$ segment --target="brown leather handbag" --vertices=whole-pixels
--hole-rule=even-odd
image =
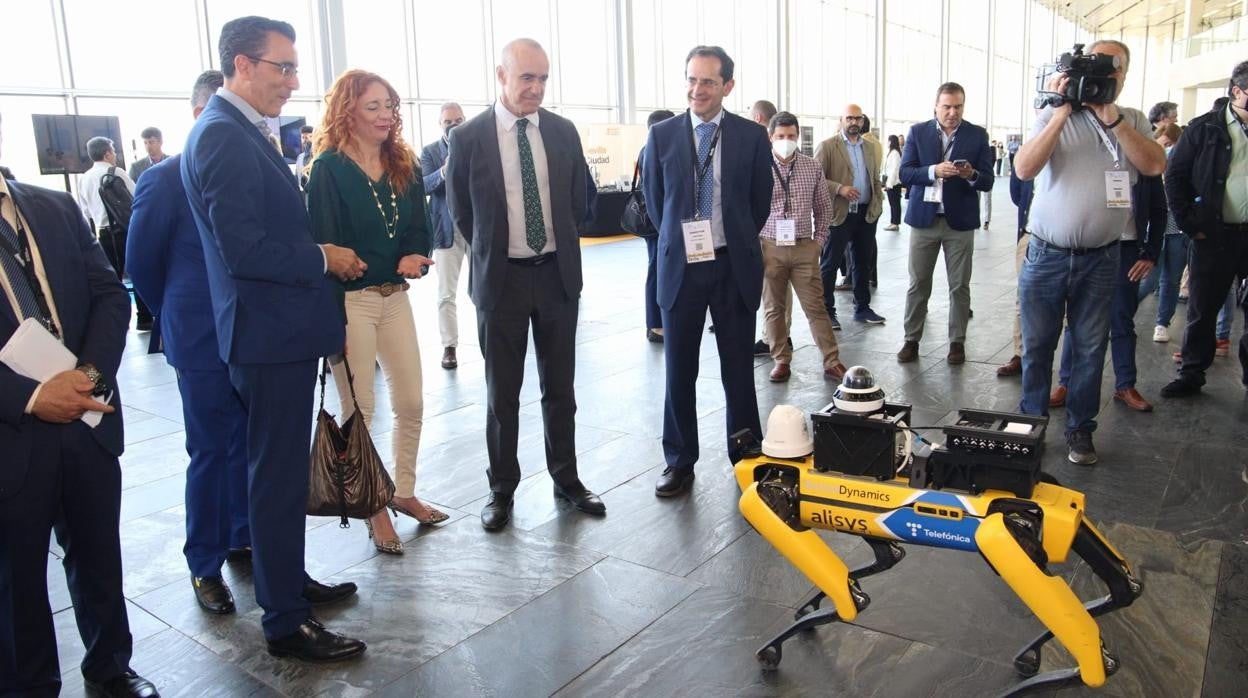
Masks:
[[[371,439],[356,398],[353,375],[344,355],[343,360],[354,411],[341,425],[324,408],[326,376],[329,372],[328,360],[322,359],[320,402],[311,453],[307,514],[318,516],[340,516],[340,527],[349,527],[348,518],[366,519],[389,504],[395,492],[395,485],[385,469]]]

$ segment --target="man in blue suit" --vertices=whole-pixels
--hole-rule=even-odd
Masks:
[[[141,186],[136,186],[127,251],[129,271],[135,289],[156,315],[149,351],[163,352],[168,363],[176,369],[186,429],[187,452],[190,457],[185,484],[186,542],[184,549],[197,602],[206,612],[221,614],[234,612],[233,596],[221,576],[221,567],[230,550],[241,551],[251,548],[247,505],[246,412],[230,382],[228,368],[220,359],[202,245],[180,176],[180,154],[166,159],[146,171]],[[192,92],[192,108],[197,118],[224,80],[221,71],[208,70],[199,77]]]
[[[909,284],[904,321],[904,344],[896,358],[903,363],[917,360],[919,343],[922,338],[936,260],[943,248],[949,288],[948,364],[962,364],[965,360],[965,333],[970,314],[970,288],[974,232],[980,225],[978,191],[990,192],[993,185],[993,153],[985,129],[962,120],[965,98],[964,88],[950,81],[938,87],[934,119],[912,126],[905,142],[900,170],[901,183],[910,187],[910,203],[906,212],[906,222],[911,228],[909,260]]]
[[[304,592],[304,512],[308,491],[308,460],[317,358],[343,351],[344,330],[327,273],[349,280],[361,276],[365,267],[352,250],[313,242],[308,216],[294,176],[269,141],[266,118],[276,117],[299,82],[294,29],[287,23],[259,17],[243,17],[224,24],[218,47],[225,83],[204,109],[189,136],[179,169],[202,244],[216,327],[219,353],[246,412],[248,492],[256,597],[264,612],[262,623],[270,654],[312,661],[333,661],[358,656],[366,649],[362,642],[329,632],[312,616]]]
[[[445,175],[451,130],[465,122],[463,109],[456,103],[447,101],[440,109],[439,124],[443,136],[422,148],[420,160],[425,190],[429,196],[429,210],[432,226],[433,257],[437,271],[438,293],[437,305],[440,336],[444,350],[441,360],[442,369],[454,370],[457,366],[458,329],[456,301],[460,271],[468,250],[467,240],[455,228],[448,206]]]
[[[124,444],[120,399],[114,386],[130,316],[130,299],[72,199],[66,194],[0,179],[0,347],[9,341],[23,319],[36,319],[77,357],[78,369],[64,371],[41,383],[21,375],[0,362],[0,528],[0,695],[56,696],[62,685],[54,626],[47,591],[48,540],[53,527],[65,555],[63,562],[79,631],[86,650],[80,667],[89,690],[111,696],[158,696],[155,686],[130,670],[132,642],[123,595],[119,529],[121,482],[119,460]],[[79,419],[87,409],[106,413],[93,429]]]
[[[667,465],[656,485],[656,496],[675,496],[690,488],[699,454],[695,392],[702,332],[708,307],[714,325],[726,402],[727,451],[733,463],[742,456],[730,435],[747,428],[761,441],[761,428],[754,385],[753,352],[756,313],[761,299],[763,272],[759,234],[769,216],[773,183],[769,142],[764,128],[724,110],[721,103],[734,87],[732,59],[718,46],[697,46],[689,54],[686,62],[688,113],[651,127],[643,159],[643,184],[648,213],[659,234],[657,291],[664,331],[666,382],[663,445]]]

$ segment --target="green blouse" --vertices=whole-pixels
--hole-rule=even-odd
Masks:
[[[404,278],[396,271],[400,257],[415,253],[428,256],[430,249],[430,229],[421,172],[417,169],[406,192],[396,193],[398,215],[392,237],[388,225],[393,219],[390,181],[385,175],[379,182],[372,182],[354,162],[338,151],[330,150],[319,155],[314,161],[307,187],[308,203],[313,235],[318,243],[330,243],[352,249],[369,267],[360,279],[339,283],[338,294],[341,302],[343,292],[391,282],[402,283]]]

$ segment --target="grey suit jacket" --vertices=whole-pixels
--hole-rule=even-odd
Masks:
[[[848,215],[849,203],[845,198],[836,196],[841,185],[853,186],[854,176],[852,163],[847,146],[842,136],[839,134],[822,141],[816,149],[815,158],[823,170],[833,202],[832,226],[836,226],[844,223]],[[867,205],[866,220],[869,224],[875,221],[881,216],[884,196],[879,174],[881,160],[880,145],[862,138],[868,184],[871,188],[871,199]]]
[[[451,131],[450,154],[446,169],[447,198],[452,219],[469,244],[472,260],[469,283],[470,295],[478,309],[489,311],[495,307],[501,294],[507,265],[509,225],[495,114],[492,107]],[[552,223],[555,237],[556,259],[564,291],[568,298],[578,298],[583,284],[577,224],[584,219],[586,210],[586,166],[579,135],[570,121],[543,109],[539,113],[539,127],[547,159]]]

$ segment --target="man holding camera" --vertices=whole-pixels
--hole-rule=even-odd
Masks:
[[[1106,40],[1091,44],[1086,60],[1076,52],[1073,68],[1054,74],[1045,87],[1058,106],[1049,105],[1039,113],[1028,142],[1020,148],[1014,163],[1021,180],[1036,180],[1028,227],[1031,235],[1018,286],[1023,339],[1023,392],[1020,411],[1028,415],[1047,414],[1054,353],[1065,318],[1073,351],[1073,363],[1066,401],[1066,436],[1069,462],[1090,466],[1098,460],[1092,441],[1110,324],[1110,302],[1117,282],[1120,240],[1134,235],[1131,190],[1140,175],[1156,176],[1165,169],[1165,152],[1152,138],[1146,116],[1138,110],[1118,107],[1113,101],[1121,90],[1129,64],[1129,48],[1118,41]],[[1100,86],[1100,94],[1090,94],[1089,86]]]
[[[1173,150],[1165,181],[1170,207],[1179,228],[1192,238],[1189,266],[1189,293],[1187,324],[1182,346],[1182,362],[1177,378],[1162,388],[1161,396],[1168,398],[1198,395],[1205,382],[1205,373],[1215,357],[1215,320],[1235,277],[1248,278],[1248,104],[1248,60],[1235,65],[1230,80],[1228,105],[1193,119]],[[1239,356],[1243,372],[1241,380],[1248,388],[1248,330],[1239,341]]]

